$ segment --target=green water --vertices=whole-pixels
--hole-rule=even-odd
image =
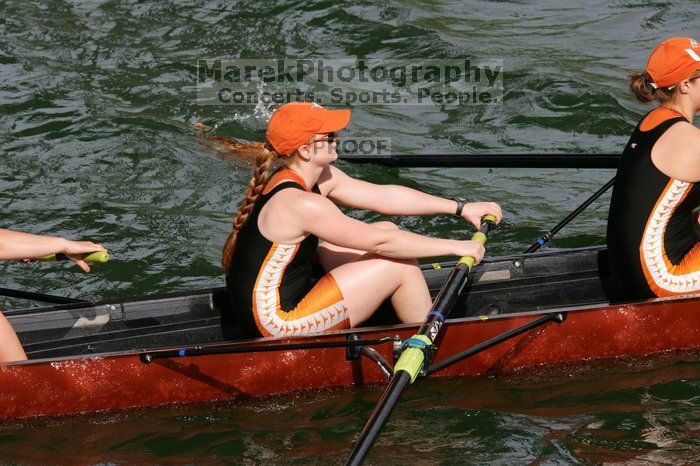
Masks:
[[[356,58],[415,61],[465,57],[504,60],[502,104],[443,109],[437,105],[355,106],[346,137],[390,137],[393,152],[619,152],[644,109],[626,92],[625,75],[642,67],[652,44],[674,35],[698,36],[698,2],[575,1],[530,2],[222,2],[6,1],[0,7],[0,215],[3,227],[101,241],[114,259],[87,276],[66,265],[2,263],[3,286],[92,299],[99,299],[220,285],[219,252],[251,172],[246,162],[220,156],[193,133],[187,122],[200,121],[214,127],[217,135],[261,141],[272,106],[197,106],[196,61],[202,59],[275,58]],[[506,378],[424,382],[423,391],[413,389],[392,419],[369,460],[378,463],[586,463],[590,462],[693,463],[697,457],[699,358],[690,354],[656,361]],[[0,460],[24,462],[128,462],[339,463],[373,406],[379,392],[368,390],[319,394],[246,404],[153,410],[6,425],[0,431]],[[609,170],[395,169],[339,164],[350,174],[370,181],[408,185],[448,197],[494,200],[503,204],[506,220],[489,245],[489,255],[521,251],[613,176]],[[551,247],[562,248],[603,244],[608,198],[603,197],[562,232]],[[448,217],[390,218],[405,228],[424,234],[457,237],[469,234],[464,224]],[[353,215],[368,221],[379,219],[375,214],[360,212]]]

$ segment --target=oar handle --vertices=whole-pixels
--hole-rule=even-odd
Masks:
[[[473,235],[471,239],[478,242],[483,245],[485,245],[487,241],[487,234],[497,227],[496,217],[490,214],[484,215],[481,220],[481,225],[478,232]],[[460,257],[459,263],[465,264],[470,272],[475,263],[475,258],[468,256]]]
[[[413,383],[418,376],[425,361],[425,350],[432,345],[442,325],[466,283],[468,275],[476,261],[474,257],[464,255],[459,261],[451,272],[436,298],[425,321],[417,333],[407,340],[394,368],[394,374],[404,370],[411,375],[410,383]],[[482,217],[479,230],[473,235],[471,239],[485,245],[487,241],[487,234],[497,227],[495,216],[488,214]]]
[[[97,251],[92,253],[86,254],[82,257],[85,262],[89,262],[106,263],[109,259],[109,253],[106,251]],[[51,261],[56,260],[69,260],[68,254],[62,253],[57,253],[40,257],[39,260]]]

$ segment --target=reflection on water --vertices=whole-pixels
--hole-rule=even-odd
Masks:
[[[399,458],[413,458],[420,462],[516,463],[549,462],[573,464],[593,462],[674,463],[693,462],[697,455],[700,420],[700,361],[697,352],[660,355],[652,358],[536,370],[510,376],[422,380],[408,390],[371,452],[368,464],[403,464]],[[0,462],[19,458],[32,462],[53,462],[57,458],[70,463],[175,461],[179,463],[228,462],[257,464],[263,461],[286,464],[337,464],[345,458],[380,394],[380,386],[369,389],[314,392],[262,400],[252,400],[236,405],[223,403],[173,407],[51,419],[37,419],[0,426]]]

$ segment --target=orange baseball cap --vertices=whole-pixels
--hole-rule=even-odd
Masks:
[[[288,155],[309,142],[314,134],[338,131],[347,125],[351,116],[350,110],[329,110],[316,103],[310,102],[292,102],[284,105],[274,112],[267,126],[266,138],[279,155]]]
[[[673,87],[696,70],[700,70],[700,47],[697,40],[686,37],[676,37],[667,40],[658,45],[652,52],[646,66],[646,72],[650,75],[653,80],[652,84],[656,87]]]

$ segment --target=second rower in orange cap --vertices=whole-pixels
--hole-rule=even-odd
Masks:
[[[619,290],[619,299],[625,300],[677,295],[700,292],[700,241],[693,228],[699,220],[693,212],[700,204],[700,130],[692,124],[694,115],[700,111],[700,46],[696,40],[686,37],[677,37],[662,42],[651,53],[644,72],[630,76],[630,88],[639,101],[646,103],[656,100],[660,105],[643,117],[635,129],[626,147],[617,173],[611,201],[608,223],[607,241],[612,276]]]

